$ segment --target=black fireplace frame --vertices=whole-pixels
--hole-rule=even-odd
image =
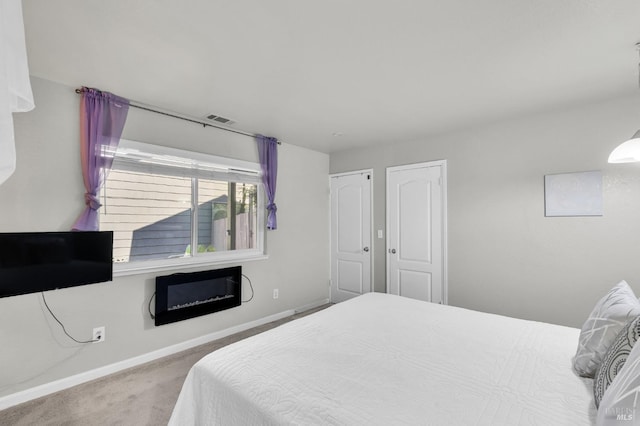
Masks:
[[[241,305],[241,288],[242,270],[241,266],[236,266],[219,269],[186,273],[177,273],[169,275],[156,277],[155,316],[155,326],[163,325],[217,312],[239,306]],[[220,279],[225,277],[233,286],[233,297],[229,297],[207,303],[170,310],[168,306],[168,291],[171,286],[203,281]]]

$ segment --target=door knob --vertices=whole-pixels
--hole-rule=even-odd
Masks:
[[[389,249],[389,253],[394,254],[396,253],[396,249]]]
[[[363,251],[364,249],[364,252],[369,252],[369,247],[364,247]]]

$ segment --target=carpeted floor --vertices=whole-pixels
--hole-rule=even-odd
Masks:
[[[229,336],[222,339],[93,381],[0,411],[0,425],[22,426],[31,425],[66,425],[70,426],[115,425],[157,426],[167,424],[185,378],[191,366],[207,354],[227,345],[329,306],[324,306]]]

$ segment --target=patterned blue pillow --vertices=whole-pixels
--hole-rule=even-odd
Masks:
[[[596,424],[598,426],[615,426],[630,425],[636,422],[638,417],[636,411],[637,402],[640,400],[640,344],[635,344],[622,369],[605,392],[598,409]]]
[[[640,315],[640,303],[629,285],[623,280],[611,289],[603,298],[599,300],[582,327],[579,339],[577,351],[574,360],[574,369],[580,376],[594,378],[597,370],[604,358],[609,348],[622,328],[632,319]]]
[[[607,352],[603,361],[597,371],[594,381],[594,395],[596,407],[598,407],[603,396],[606,390],[616,377],[623,367],[634,345],[640,338],[640,317],[637,317],[628,323],[617,336]]]

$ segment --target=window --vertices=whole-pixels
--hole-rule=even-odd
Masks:
[[[114,162],[101,193],[100,229],[114,231],[114,271],[131,271],[143,269],[165,269],[197,263],[228,262],[263,256],[264,214],[259,164],[223,158],[125,140],[122,140],[114,156]]]

